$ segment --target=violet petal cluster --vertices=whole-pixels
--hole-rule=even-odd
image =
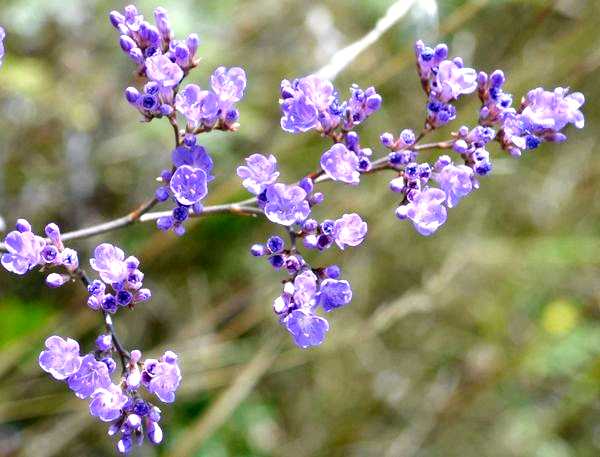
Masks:
[[[23,275],[36,267],[50,267],[57,268],[62,267],[66,273],[50,273],[46,278],[46,284],[50,287],[56,288],[61,286],[70,280],[79,266],[78,255],[73,249],[67,248],[63,244],[59,227],[54,223],[47,224],[45,228],[46,239],[34,234],[28,221],[19,218],[16,225],[16,230],[9,232],[4,241],[7,251],[0,259],[1,264],[6,270],[19,275]]]
[[[193,214],[201,214],[203,208],[202,201],[208,194],[208,183],[215,178],[211,174],[213,166],[213,161],[205,148],[197,143],[194,135],[186,135],[186,139],[183,144],[173,150],[172,155],[173,171],[164,170],[159,179],[163,185],[157,189],[155,195],[158,201],[166,201],[170,199],[174,202],[175,206],[170,216],[162,217],[157,220],[157,227],[163,231],[173,230],[176,234],[182,236],[185,232],[184,222]]]
[[[160,444],[163,436],[159,423],[161,416],[160,409],[140,396],[142,387],[165,403],[173,402],[181,380],[181,372],[177,362],[177,355],[171,351],[167,351],[159,360],[148,359],[141,364],[141,352],[137,350],[132,351],[122,375],[116,384],[111,377],[117,367],[111,355],[115,350],[110,335],[100,335],[96,342],[97,351],[81,356],[79,343],[75,340],[54,335],[46,339],[45,348],[39,355],[39,366],[55,379],[66,383],[79,399],[88,399],[90,414],[101,421],[110,423],[108,434],[119,438],[116,446],[119,452],[126,454],[132,450],[134,444],[141,444],[146,436],[152,444]]]
[[[331,82],[316,75],[310,75],[291,81],[283,79],[280,89],[280,105],[282,113],[281,124],[282,129],[291,133],[300,133],[315,129],[326,134],[331,132],[339,126],[349,131],[381,108],[382,99],[372,86],[363,91],[357,85],[353,85],[350,90],[351,94],[347,101],[340,101],[337,91]]]
[[[151,299],[151,291],[143,286],[144,275],[139,268],[140,262],[136,257],[132,256],[125,258],[125,253],[119,248],[107,243],[103,243],[95,248],[94,256],[90,261],[91,267],[98,272],[101,279],[92,281],[88,287],[89,295],[87,305],[94,310],[100,310],[113,314],[120,308],[125,307],[133,308],[137,304]],[[109,285],[113,291],[107,290]]]

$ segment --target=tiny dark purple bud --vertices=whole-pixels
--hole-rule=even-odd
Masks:
[[[56,273],[52,273],[47,276],[45,281],[47,286],[53,288],[57,288],[63,285],[67,282],[68,282],[70,278],[68,275],[64,275]]]
[[[112,25],[116,28],[125,21],[125,17],[120,13],[117,11],[112,10],[109,14],[109,19]]]
[[[119,41],[120,46],[123,51],[128,54],[132,49],[137,48],[137,45],[135,41],[130,37],[126,35],[121,35]]]
[[[133,87],[128,87],[125,91],[125,97],[127,101],[131,104],[137,104],[138,101],[140,96],[140,92],[135,88]]]
[[[48,223],[45,228],[45,232],[48,237],[56,247],[62,246],[60,231],[59,227],[54,223]]]
[[[43,260],[47,263],[52,263],[56,261],[58,257],[59,253],[58,248],[52,245],[48,245],[43,248],[43,249],[41,253]]]
[[[143,302],[148,301],[151,297],[151,292],[150,290],[146,288],[142,288],[137,291],[134,296],[133,301],[135,303]]]
[[[162,186],[158,188],[157,188],[155,192],[155,197],[159,202],[163,202],[167,200],[168,199],[170,195],[169,188],[166,186]]]
[[[304,177],[298,184],[301,188],[305,190],[307,194],[313,193],[312,192],[314,188],[314,184],[312,179],[308,177]]]
[[[264,256],[266,253],[266,249],[264,245],[260,244],[254,244],[253,246],[252,244],[250,251],[251,255],[257,257]]]
[[[111,349],[112,347],[112,336],[109,334],[102,334],[97,337],[95,343],[97,347],[100,351],[107,351]]]
[[[193,148],[196,144],[197,140],[196,135],[189,133],[187,133],[184,137],[184,144],[190,148]]]
[[[157,226],[160,231],[161,229],[164,233],[165,232],[170,229],[173,225],[173,218],[170,216],[166,216],[164,217],[159,217],[157,221],[156,222],[156,226]]]
[[[109,294],[102,299],[101,306],[104,310],[110,313],[115,313],[117,309],[117,301],[113,295]]]
[[[331,220],[326,220],[322,222],[321,226],[321,230],[324,234],[329,235],[333,234],[333,233],[335,229],[335,221]]]
[[[324,194],[321,192],[315,192],[311,197],[309,201],[310,205],[313,206],[321,204],[324,200]]]
[[[189,211],[187,207],[183,206],[177,206],[177,207],[173,209],[172,214],[174,221],[178,222],[182,222],[186,220],[187,219],[189,215]]]
[[[384,147],[389,148],[393,147],[395,141],[393,136],[390,132],[386,132],[380,135],[380,142]]]
[[[280,253],[284,248],[285,244],[282,238],[278,236],[272,236],[267,240],[267,244],[266,245],[270,252],[274,254]]]
[[[113,358],[109,357],[104,357],[101,361],[107,366],[108,370],[109,373],[113,373],[115,371],[116,367],[116,363]]]
[[[318,228],[318,222],[314,219],[308,219],[303,223],[302,230],[306,233],[315,233]]]
[[[269,261],[271,264],[275,269],[279,269],[283,266],[285,261],[284,260],[283,256],[279,255],[274,255],[269,258]]]
[[[31,230],[31,226],[29,222],[27,220],[23,219],[18,219],[16,223],[16,229],[17,231],[23,233],[32,231]]]
[[[117,294],[117,301],[120,306],[125,306],[129,305],[132,301],[133,299],[133,295],[129,292],[125,290],[119,290]]]
[[[324,271],[325,276],[332,279],[336,279],[340,277],[341,273],[341,269],[336,265],[331,265],[327,267],[326,267]]]

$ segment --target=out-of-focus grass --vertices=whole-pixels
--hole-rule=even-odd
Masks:
[[[376,146],[380,132],[420,127],[424,101],[413,68],[411,44],[418,37],[447,40],[453,55],[463,55],[467,64],[486,71],[501,67],[508,77],[507,89],[517,98],[532,86],[570,86],[585,93],[586,130],[569,129],[569,143],[543,146],[516,161],[494,150],[495,171],[472,196],[451,211],[446,225],[432,238],[423,238],[393,216],[395,203],[384,176],[369,177],[358,190],[326,183],[327,204],[318,209],[319,217],[357,211],[369,221],[370,236],[361,248],[309,257],[320,264],[338,262],[356,290],[352,305],[333,314],[326,345],[306,352],[294,347],[271,314],[271,301],[278,293],[280,276],[246,254],[250,243],[264,240],[273,229],[260,221],[222,216],[196,221],[182,240],[142,225],[74,244],[84,258],[98,241],[112,241],[139,255],[154,297],[150,303],[116,317],[117,326],[128,346],[155,356],[168,347],[181,354],[184,378],[176,404],[164,408],[165,445],[136,451],[141,455],[254,456],[597,456],[600,452],[598,389],[600,378],[600,262],[600,196],[597,134],[600,66],[599,5],[594,1],[438,1],[438,18],[414,11],[340,75],[336,83],[341,90],[352,82],[375,85],[384,97],[384,108],[360,130],[364,145]],[[153,192],[152,178],[167,164],[172,140],[167,122],[141,123],[120,96],[125,86],[137,83],[106,19],[106,12],[123,4],[107,1],[3,1],[0,22],[8,30],[7,55],[0,73],[0,215],[9,222],[27,216],[38,227],[53,219],[69,230],[123,214]],[[214,156],[216,180],[211,184],[209,202],[231,201],[245,195],[232,171],[249,153],[260,151],[278,154],[284,179],[293,180],[315,167],[326,142],[313,135],[288,136],[278,129],[277,91],[280,79],[306,74],[326,62],[332,50],[364,35],[391,2],[361,0],[312,2],[263,0],[195,2],[166,0],[179,36],[196,30],[202,38],[203,66],[192,79],[205,85],[210,71],[219,64],[244,66],[249,76],[248,93],[241,107],[242,129],[235,135],[214,133],[201,140]],[[0,455],[113,455],[104,427],[86,415],[86,405],[39,371],[35,360],[45,337],[53,332],[78,338],[89,348],[99,327],[98,317],[84,307],[84,293],[74,285],[55,292],[43,288],[40,274],[17,279],[0,274]],[[477,103],[464,101],[459,122],[474,122]],[[138,4],[148,15],[158,2],[144,0]]]

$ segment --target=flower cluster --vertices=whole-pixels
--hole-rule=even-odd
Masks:
[[[51,267],[64,267],[67,273],[50,273],[46,278],[46,284],[50,287],[60,287],[71,279],[79,266],[78,255],[76,251],[65,247],[62,241],[59,227],[54,223],[49,223],[45,228],[46,239],[34,234],[28,221],[24,219],[18,219],[15,230],[10,232],[6,236],[4,242],[8,252],[2,255],[1,264],[8,271],[19,275],[23,275],[38,266],[44,269]]]
[[[119,248],[107,243],[103,243],[95,248],[94,257],[90,259],[90,265],[99,275],[101,279],[92,281],[88,286],[89,297],[87,303],[92,310],[101,310],[113,314],[121,307],[133,308],[135,304],[149,300],[151,296],[150,290],[142,287],[144,275],[138,268],[140,263],[136,257],[132,256],[125,258],[124,252]],[[107,293],[107,285],[110,285],[114,293]]]
[[[474,69],[465,67],[460,56],[448,61],[448,47],[444,44],[440,44],[433,48],[427,46],[420,40],[415,43],[415,52],[417,60],[417,68],[423,89],[429,97],[427,107],[426,129],[434,129],[442,126],[455,119],[456,115],[456,109],[450,102],[457,99],[462,95],[469,94],[477,90],[477,74]]]
[[[323,195],[314,191],[314,181],[309,177],[303,178],[299,183],[290,185],[277,182],[279,175],[276,158],[272,155],[253,154],[246,159],[246,165],[238,167],[237,173],[246,189],[257,196],[258,203],[269,220],[286,227],[293,243],[288,248],[280,236],[271,236],[265,244],[256,244],[251,247],[250,253],[255,257],[266,256],[275,270],[285,270],[289,276],[285,283],[282,295],[274,301],[273,308],[281,323],[292,335],[296,344],[302,348],[318,345],[322,343],[329,328],[327,320],[316,313],[321,308],[326,312],[350,303],[352,293],[349,282],[338,280],[341,270],[335,265],[323,268],[313,268],[298,251],[295,240],[302,239],[304,248],[324,251],[335,243],[342,250],[349,246],[357,246],[363,242],[367,232],[367,225],[358,214],[345,214],[337,220],[325,220],[320,223],[310,217],[311,207],[323,201]],[[343,148],[347,154],[356,155],[343,144],[338,143],[331,149]],[[344,166],[334,163],[339,168]]]
[[[311,75],[291,81],[287,80],[282,81],[280,92],[280,104],[282,112],[281,127],[286,131],[292,133],[304,132],[314,129],[324,133],[330,133],[339,126],[348,131],[361,123],[381,107],[382,99],[372,86],[364,90],[355,85],[351,86],[351,97],[346,101],[341,102],[337,92],[332,83],[316,75]]]
[[[328,320],[316,314],[321,309],[326,312],[342,307],[350,302],[352,298],[352,291],[348,281],[339,280],[341,273],[339,267],[333,265],[323,268],[313,269],[298,252],[295,246],[286,249],[284,240],[278,236],[272,236],[264,244],[254,244],[251,249],[251,254],[255,256],[266,256],[275,270],[285,269],[290,277],[285,280],[282,294],[273,301],[273,309],[280,322],[292,335],[297,346],[304,348],[318,345],[322,343],[329,328]],[[345,241],[349,242],[348,246],[354,246],[361,243],[366,233],[366,224],[361,221],[361,227],[348,228],[343,222],[337,240],[342,248],[346,245]],[[301,232],[297,236],[304,236]]]
[[[189,35],[186,40],[176,40],[165,9],[160,7],[154,11],[155,25],[146,22],[135,6],[129,5],[121,13],[114,11],[110,13],[111,24],[119,31],[121,48],[138,66],[139,74],[149,79],[140,91],[132,86],[125,90],[125,99],[140,112],[146,121],[167,116],[176,133],[176,147],[172,153],[172,168],[163,171],[158,179],[161,184],[155,194],[155,202],[173,201],[175,205],[170,215],[157,219],[157,227],[163,231],[171,230],[179,236],[185,233],[184,222],[192,215],[202,214],[202,201],[207,195],[213,162],[205,148],[197,143],[197,135],[214,130],[236,131],[238,127],[239,113],[235,105],[243,98],[247,82],[245,71],[238,67],[228,68],[220,66],[210,76],[210,89],[202,89],[198,84],[188,84],[180,90],[180,84],[189,72],[200,63],[196,56],[200,38],[195,34]],[[180,130],[177,120],[177,112],[185,118],[185,130]]]
[[[512,107],[512,95],[502,90],[506,80],[502,71],[496,70],[490,75],[464,67],[462,59],[446,60],[448,49],[444,43],[430,49],[419,40],[416,44],[417,69],[423,87],[428,97],[428,111],[424,132],[435,129],[455,119],[456,109],[448,102],[477,90],[482,106],[479,112],[479,124],[473,128],[463,126],[452,134],[452,140],[436,144],[440,148],[453,149],[464,163],[456,165],[449,155],[441,155],[432,167],[427,163],[417,163],[418,151],[414,135],[411,131],[404,130],[397,139],[390,133],[383,133],[380,139],[383,146],[389,149],[388,166],[400,172],[390,183],[391,191],[402,194],[402,201],[396,212],[397,218],[410,220],[419,233],[426,236],[433,234],[447,220],[447,208],[452,208],[464,197],[479,187],[478,176],[484,176],[492,172],[492,164],[487,146],[494,139],[513,156],[520,156],[523,149],[535,149],[543,141],[564,141],[566,136],[559,132],[570,122],[580,129],[584,124],[583,115],[579,109],[584,101],[583,95],[577,92],[569,94],[567,89],[558,88],[551,92],[538,88],[529,92],[518,109]],[[439,188],[429,185],[432,180],[438,184]]]
[[[211,90],[202,90],[197,84],[187,84],[176,97],[175,104],[176,109],[186,117],[188,131],[206,131],[217,127],[223,130],[236,130],[239,113],[234,104],[243,98],[247,80],[243,69],[236,67],[228,69],[224,67],[218,67],[211,76]]]
[[[162,442],[162,430],[158,423],[161,417],[160,409],[141,396],[141,387],[161,401],[167,403],[173,402],[181,380],[181,374],[177,361],[177,355],[168,350],[159,360],[149,359],[141,362],[141,352],[137,350],[132,351],[123,367],[123,372],[118,382],[114,383],[111,377],[117,368],[112,355],[117,350],[111,334],[103,334],[96,339],[96,351],[84,355],[80,355],[80,344],[75,340],[54,335],[46,339],[45,348],[39,355],[39,366],[56,380],[64,381],[78,398],[88,400],[90,414],[102,421],[110,423],[108,434],[111,436],[118,435],[117,449],[122,453],[129,453],[134,443],[142,444],[145,435],[153,445]]]
[[[157,220],[157,227],[164,231],[172,230],[178,235],[183,235],[185,231],[184,223],[191,214],[201,214],[203,207],[201,202],[206,196],[208,192],[208,182],[215,178],[211,175],[213,162],[205,147],[197,144],[195,135],[189,134],[185,136],[184,143],[173,150],[172,155],[173,170],[164,170],[158,180],[163,184],[155,191],[155,198],[161,202],[171,199],[175,203],[175,207],[172,211],[171,215],[162,217]]]

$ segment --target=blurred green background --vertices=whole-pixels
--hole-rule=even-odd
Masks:
[[[569,86],[586,94],[584,131],[569,128],[568,144],[546,144],[516,161],[493,148],[495,170],[479,190],[450,212],[448,223],[432,238],[424,238],[394,218],[395,200],[382,173],[365,180],[359,189],[325,183],[326,202],[318,211],[319,218],[357,211],[369,222],[369,235],[363,247],[308,257],[318,264],[339,263],[356,290],[352,305],[329,316],[332,328],[323,347],[305,351],[297,349],[271,313],[271,301],[279,292],[282,276],[247,254],[250,243],[264,241],[274,228],[259,220],[222,215],[196,221],[182,240],[145,224],[74,243],[84,265],[93,246],[108,240],[139,256],[154,299],[133,311],[118,314],[115,324],[128,348],[142,348],[147,356],[158,356],[167,346],[180,354],[184,376],[176,404],[164,407],[165,444],[157,448],[143,446],[134,455],[184,455],[208,457],[328,456],[516,456],[553,457],[600,456],[600,168],[597,123],[600,118],[600,2],[596,0],[525,1],[479,0],[424,0],[339,76],[335,83],[344,93],[350,83],[374,84],[384,98],[384,108],[362,128],[363,144],[376,146],[380,132],[421,127],[424,103],[414,71],[412,45],[415,39],[444,40],[469,66],[488,71],[501,67],[508,76],[507,88],[517,99],[531,87]],[[154,192],[153,178],[169,161],[173,135],[165,120],[143,125],[121,96],[123,88],[136,82],[106,13],[125,4],[106,0],[1,0],[0,23],[7,29],[7,55],[0,73],[0,215],[10,229],[18,216],[30,219],[39,231],[51,219],[68,231],[125,214]],[[238,134],[213,133],[202,139],[217,163],[208,203],[221,203],[246,197],[233,171],[246,155],[259,151],[278,155],[284,180],[293,181],[314,168],[327,142],[315,135],[290,135],[280,131],[277,99],[280,80],[315,72],[336,50],[366,34],[391,4],[391,0],[251,0],[145,0],[138,3],[148,17],[159,3],[168,8],[178,37],[194,31],[200,34],[203,63],[191,78],[203,85],[216,65],[243,65],[250,79],[247,94],[240,106],[242,126]],[[86,308],[83,289],[74,284],[58,291],[46,289],[38,272],[18,280],[5,273],[0,275],[0,456],[102,456],[116,452],[104,426],[88,416],[86,404],[38,369],[37,356],[47,336],[54,333],[78,338],[89,349],[100,327],[100,317]],[[460,102],[460,121],[471,125],[476,118],[476,100]]]

